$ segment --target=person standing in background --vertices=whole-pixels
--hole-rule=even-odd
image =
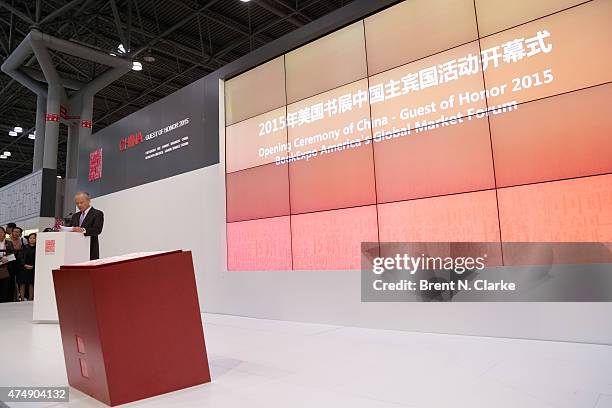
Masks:
[[[33,300],[34,290],[35,257],[36,255],[36,243],[37,235],[34,233],[30,233],[27,238],[28,244],[23,247],[20,259],[21,263],[21,268],[16,276],[19,292],[19,298],[22,300]],[[28,289],[28,297],[25,296],[26,290],[26,285]]]
[[[16,225],[15,223],[8,223],[6,226],[5,230],[5,234],[8,235],[9,239],[11,237],[12,229],[17,226]]]
[[[20,232],[20,234],[19,236],[22,242],[22,245],[27,245],[27,241],[25,239],[21,237],[22,229],[16,226],[16,224],[11,222],[12,223],[8,223],[6,227],[6,235],[7,233],[9,239],[13,238],[12,237],[12,232],[14,228],[18,228]]]
[[[11,284],[10,275],[8,268],[8,259],[6,251],[6,230],[0,226],[0,302],[9,302],[13,300],[12,291],[13,285]]]
[[[14,254],[17,260],[13,261],[8,264],[8,268],[10,277],[10,297],[12,302],[15,298],[16,290],[16,276],[19,272],[22,266],[22,264],[18,261],[21,256],[21,252],[23,248],[23,243],[21,239],[22,233],[22,229],[16,226],[12,228],[10,238],[6,242],[6,255]],[[18,297],[17,300],[21,300]]]

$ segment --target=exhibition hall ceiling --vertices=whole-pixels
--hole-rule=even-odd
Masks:
[[[348,4],[351,0],[254,0],[247,2],[230,0],[0,0],[0,64],[16,48],[32,27],[37,26],[43,32],[109,53],[121,53],[120,47],[142,65],[142,71],[133,70],[98,93],[94,103],[94,132],[170,94],[251,51]],[[0,186],[5,185],[31,172],[34,141],[28,138],[27,130],[32,129],[35,122],[36,98],[33,93],[4,73],[0,73],[0,152],[11,151],[9,160],[0,160]],[[106,67],[63,54],[55,53],[51,57],[64,77],[86,82],[102,73]],[[58,159],[58,172],[61,176],[65,171],[67,129],[62,126]],[[22,127],[24,131],[14,138],[7,133],[17,126]],[[37,62],[33,62],[30,67],[38,70]]]

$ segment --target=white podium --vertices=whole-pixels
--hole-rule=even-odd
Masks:
[[[90,249],[90,237],[85,237],[82,233],[68,232],[49,232],[45,233],[39,233],[37,237],[36,254],[35,285],[34,294],[33,321],[41,323],[58,323],[58,317],[52,273],[53,268],[57,270],[60,266],[89,261]]]

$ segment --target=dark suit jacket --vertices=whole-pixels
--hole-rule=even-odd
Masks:
[[[72,216],[71,223],[71,227],[81,227],[86,229],[85,236],[91,236],[90,245],[90,260],[99,259],[99,242],[98,237],[102,232],[104,221],[104,216],[103,212],[92,207],[91,207],[81,225],[79,224],[81,212],[77,212]]]
[[[15,249],[11,240],[7,239],[5,241],[5,253],[0,254],[0,256],[7,256],[13,253],[16,257],[16,260],[8,263],[7,265],[11,282],[15,282],[13,280],[20,270],[21,268],[21,264],[19,261],[21,258],[21,250],[15,250]],[[23,250],[23,243],[22,248]]]

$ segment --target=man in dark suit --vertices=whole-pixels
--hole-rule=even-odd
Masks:
[[[86,192],[78,192],[75,196],[75,203],[79,211],[73,215],[71,221],[72,231],[82,233],[86,236],[90,236],[90,260],[99,259],[99,242],[98,237],[102,232],[104,221],[104,216],[103,212],[92,207],[90,201],[90,195]]]

